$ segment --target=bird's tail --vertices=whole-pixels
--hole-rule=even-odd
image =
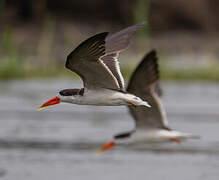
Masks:
[[[142,101],[142,105],[150,108],[151,106],[148,102],[144,101]]]
[[[190,139],[198,139],[202,138],[198,135],[195,135],[187,133],[184,133],[176,131],[171,131],[174,133],[172,137],[170,139],[171,141],[179,143],[182,141],[184,141]]]
[[[180,135],[179,133],[178,138],[181,140],[194,139],[199,139],[202,137],[200,135],[196,135],[187,133],[181,133],[180,131]]]

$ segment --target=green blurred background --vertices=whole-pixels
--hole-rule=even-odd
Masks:
[[[129,76],[135,66],[150,49],[156,49],[160,58],[161,72],[163,79],[181,79],[192,80],[196,79],[207,80],[219,80],[219,66],[218,56],[219,40],[218,36],[219,24],[219,0],[194,0],[190,1],[180,0],[87,0],[76,0],[72,1],[66,0],[0,0],[0,79],[29,78],[60,77],[70,77],[74,76],[71,72],[67,71],[64,67],[66,57],[80,42],[96,33],[104,31],[114,32],[130,25],[144,21],[146,23],[144,28],[138,32],[130,48],[121,54],[120,58],[122,71],[125,77]]]

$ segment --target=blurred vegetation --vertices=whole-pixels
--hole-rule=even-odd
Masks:
[[[188,43],[181,40],[178,42],[170,41],[176,37],[168,36],[166,42],[162,44],[153,38],[152,29],[156,29],[156,23],[161,21],[160,26],[165,21],[172,23],[172,21],[166,18],[170,16],[168,13],[162,17],[162,12],[173,12],[161,10],[157,13],[153,14],[154,8],[158,10],[164,6],[168,9],[168,3],[160,2],[162,6],[158,6],[157,1],[149,0],[134,0],[129,4],[124,1],[111,1],[101,5],[100,0],[94,0],[99,5],[91,7],[117,7],[107,16],[101,18],[107,18],[100,22],[97,17],[101,14],[96,14],[95,18],[97,18],[94,24],[88,17],[88,13],[84,15],[88,20],[81,19],[77,20],[73,19],[76,13],[68,17],[60,18],[58,14],[54,14],[59,7],[46,7],[46,0],[40,0],[37,8],[35,1],[30,1],[26,4],[20,5],[19,3],[9,4],[6,9],[5,0],[0,0],[0,32],[0,79],[25,78],[60,77],[72,76],[71,72],[64,68],[65,59],[67,55],[77,44],[91,35],[110,28],[117,30],[119,29],[118,24],[122,27],[132,24],[141,22],[145,22],[145,27],[138,31],[138,37],[134,40],[134,45],[126,52],[131,56],[126,56],[125,62],[121,57],[121,60],[131,66],[122,64],[121,68],[125,77],[129,77],[139,60],[136,55],[152,48],[158,49],[158,54],[165,54],[160,62],[161,68],[161,75],[163,79],[194,79],[219,80],[219,63],[217,60],[209,64],[206,58],[207,66],[191,66],[188,63],[188,68],[177,66],[172,66],[173,61],[170,61],[172,52],[177,51],[182,54],[182,52],[186,54],[185,50],[179,51],[185,47],[189,49],[194,49],[194,54],[198,53],[202,54],[210,53],[212,47],[208,47],[211,42],[207,44],[200,41],[195,42],[204,47],[204,51],[200,50],[196,51],[194,47]],[[80,2],[72,2],[68,5],[67,1],[59,13],[64,14],[65,8],[69,6],[68,12],[71,12],[71,6],[80,7]],[[176,24],[179,23],[183,24],[185,19],[181,17],[188,14],[184,13],[180,17]],[[13,18],[16,16],[25,16],[32,15],[21,20]],[[184,10],[187,7],[185,1],[180,1],[183,5]],[[213,58],[217,59],[217,53]],[[191,25],[189,19],[187,24]],[[81,15],[84,12],[77,12]],[[190,12],[189,17],[193,15]],[[217,49],[217,45],[213,48]],[[176,47],[180,44],[182,46]],[[24,0],[23,3],[28,1]],[[192,62],[196,61],[191,59]]]
[[[161,65],[161,75],[162,79],[169,80],[205,80],[218,81],[219,79],[219,63],[216,63],[216,64],[206,67],[195,67],[186,69],[170,68],[166,66],[168,65]]]
[[[219,81],[219,63],[206,67],[198,67],[186,68],[179,69],[181,68],[168,67],[169,63],[165,63],[166,59],[164,59],[159,63],[160,65],[160,69],[161,79],[164,80],[187,80],[191,81],[196,80],[202,80],[215,81]],[[121,67],[122,73],[124,75],[125,79],[128,79],[131,75],[135,67],[133,66],[134,67],[125,68]]]
[[[3,57],[1,57],[0,76],[2,78],[9,78],[20,77],[22,76],[22,72],[24,72],[24,67],[20,57],[14,44],[14,40],[13,33],[10,29],[6,29],[3,34],[2,41],[2,50],[4,53]]]
[[[0,3],[0,24],[2,24],[3,18],[3,17],[4,11],[3,13],[4,9],[5,0],[1,0]]]
[[[33,56],[27,56],[20,47],[16,45],[15,39],[15,35],[13,31],[9,26],[3,30],[1,45],[0,68],[0,79],[28,78],[58,77],[76,77],[69,70],[65,69],[64,65],[67,54],[65,54],[61,61],[57,61],[56,53],[54,49],[54,43],[56,43],[55,20],[49,16],[44,22],[41,27],[41,31],[36,48],[35,52]],[[163,53],[158,52],[160,60],[160,65],[161,75],[162,79],[173,80],[192,80],[196,79],[201,80],[219,80],[219,61],[214,61],[206,66],[193,66],[187,65],[188,68],[177,66],[172,66],[173,61],[169,61],[170,55],[162,55]],[[137,63],[133,63],[133,61],[138,61],[142,58],[137,59],[135,53],[146,49],[149,51],[148,44],[141,44],[146,40],[147,42],[149,38],[148,35],[140,34],[135,43],[134,49],[137,48],[137,50],[128,51],[129,55],[125,57],[121,57],[122,61],[121,69],[123,74],[126,79],[130,76]],[[124,61],[128,64],[132,62],[130,66],[124,65]]]
[[[150,27],[148,17],[149,10],[149,6],[150,0],[138,0],[134,9],[134,13],[133,11],[135,23],[144,22],[145,22],[145,24],[144,29],[140,29],[138,33],[139,34],[143,36],[145,36],[145,34],[148,38],[150,34]]]

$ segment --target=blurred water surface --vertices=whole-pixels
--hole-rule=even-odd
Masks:
[[[56,79],[46,79],[44,80],[26,80],[0,81],[0,175],[1,179],[10,180],[14,179],[19,180],[46,180],[51,179],[56,180],[61,179],[70,180],[74,179],[83,180],[87,179],[94,180],[98,179],[109,180],[120,180],[124,178],[128,180],[137,179],[158,179],[167,180],[171,179],[180,180],[198,180],[202,179],[213,180],[217,180],[219,176],[219,135],[218,131],[219,127],[219,84],[206,82],[164,82],[162,85],[164,91],[163,98],[164,105],[167,110],[169,122],[171,127],[185,132],[201,135],[201,139],[184,142],[180,144],[147,145],[143,144],[120,145],[111,151],[97,157],[95,153],[102,144],[110,140],[113,135],[119,132],[132,129],[134,124],[125,107],[104,107],[82,106],[66,104],[62,104],[40,111],[36,110],[44,101],[56,95],[58,91],[65,88],[78,87],[83,85],[70,80]]]

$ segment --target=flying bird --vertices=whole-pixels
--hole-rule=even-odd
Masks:
[[[143,23],[131,26],[116,33],[108,36],[108,32],[99,33],[89,38],[83,42],[70,53],[67,57],[65,67],[79,75],[83,81],[84,88],[78,89],[67,89],[61,90],[57,96],[53,98],[41,105],[39,109],[54,105],[63,102],[84,105],[111,106],[127,105],[136,106],[145,106],[150,107],[146,100],[143,101],[142,99],[132,94],[125,91],[124,84],[124,80],[120,70],[118,58],[119,53],[124,50],[128,47],[132,38],[134,34],[139,28],[143,26]]]
[[[135,126],[134,130],[118,134],[114,136],[114,140],[104,144],[98,152],[99,153],[103,152],[113,147],[122,140],[129,138],[134,142],[156,143],[167,142],[176,142],[178,143],[182,140],[193,138],[199,138],[199,136],[188,134],[173,130],[169,127],[168,122],[166,117],[166,113],[161,101],[160,97],[162,93],[159,83],[160,77],[159,79],[158,60],[155,50],[150,51],[143,59],[134,72],[131,77],[127,88],[127,92],[134,94],[139,97],[143,100],[147,100],[152,107],[150,109],[139,107],[128,107],[132,117],[135,121]]]

